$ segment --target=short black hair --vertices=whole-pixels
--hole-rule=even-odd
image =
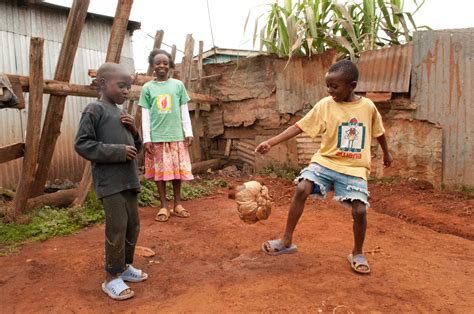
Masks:
[[[97,79],[107,79],[109,76],[118,72],[127,73],[129,74],[128,70],[122,65],[120,64],[109,62],[105,62],[107,63],[102,64],[97,71],[96,78]]]
[[[352,62],[348,60],[342,60],[335,63],[329,68],[328,73],[332,73],[337,72],[342,73],[344,77],[348,83],[355,82],[353,81],[357,82],[359,77],[359,72],[357,66]]]
[[[159,54],[162,54],[167,56],[169,60],[169,64],[170,68],[174,69],[175,68],[175,64],[172,58],[171,54],[166,51],[161,49],[155,48],[150,53],[148,57],[148,62],[150,66],[152,66],[154,61],[155,56]]]
[[[109,62],[105,62],[107,63],[102,64],[97,71],[96,76],[96,81],[98,82],[97,87],[97,91],[98,89],[99,93],[102,87],[101,81],[106,81],[111,77],[116,74],[120,75],[125,74],[130,75],[129,71],[122,65],[120,64]]]

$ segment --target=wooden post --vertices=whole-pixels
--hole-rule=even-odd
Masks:
[[[202,155],[201,150],[201,139],[200,135],[198,131],[200,130],[199,124],[201,123],[200,118],[201,116],[199,108],[199,104],[196,104],[196,109],[195,107],[193,117],[192,124],[193,128],[194,140],[192,146],[192,156],[194,162],[199,162],[202,160],[201,155]],[[204,41],[199,41],[199,51],[197,67],[198,75],[198,80],[196,88],[198,92],[201,88],[202,66],[202,56],[204,45]],[[193,58],[191,54],[191,60],[188,72],[186,73],[190,76],[186,76],[186,79],[188,79],[188,86],[190,85],[192,73],[192,68]]]
[[[86,199],[88,193],[91,188],[92,184],[92,179],[91,164],[88,160],[84,169],[84,171],[83,176],[74,199],[73,198],[72,204],[73,206],[82,205]]]
[[[16,191],[14,203],[15,213],[20,213],[24,211],[27,201],[31,194],[39,152],[39,148],[41,123],[43,92],[43,50],[44,38],[33,37],[30,41],[29,64],[29,76],[34,79],[30,85],[27,125],[25,152],[23,161],[22,172]]]
[[[161,47],[164,36],[164,31],[162,30],[160,30],[156,32],[153,48],[154,49],[160,49]],[[153,74],[153,69],[151,65],[149,65],[147,71],[147,75],[150,76]]]
[[[66,96],[51,96],[49,100],[47,110],[41,135],[40,146],[44,149],[40,150],[32,196],[43,194],[44,187],[49,171],[56,143],[59,136],[65,106]],[[90,0],[74,0],[68,18],[65,33],[58,60],[54,77],[55,80],[69,82],[75,57],[80,37],[85,21]]]
[[[191,34],[188,34],[186,38],[184,55],[182,63],[182,68],[181,79],[183,82],[186,88],[188,89],[190,84],[192,67],[193,58],[194,46],[194,40]]]
[[[198,72],[197,91],[200,92],[202,87],[201,83],[203,70],[203,41],[199,41],[199,51],[197,67]]]
[[[174,62],[176,58],[176,53],[177,49],[176,44],[175,46],[173,43],[171,52],[171,56],[173,60]]]
[[[191,34],[188,34],[186,38],[184,54],[181,70],[181,78],[187,90],[190,88],[191,75],[193,59],[194,47],[194,40]],[[196,128],[193,124],[193,129],[194,139],[191,150],[191,158],[192,162],[200,161],[200,157],[201,153],[200,148],[200,143],[198,134],[196,132]],[[192,121],[195,120],[195,112],[191,117]]]
[[[128,22],[131,10],[133,4],[133,0],[118,0],[117,7],[113,23],[110,37],[107,51],[106,62],[120,63],[120,59],[124,40],[127,29]]]
[[[119,63],[123,44],[127,28],[128,21],[133,3],[133,0],[119,0],[118,2],[108,46],[106,58],[106,62],[110,62]],[[92,185],[91,163],[87,161],[76,198],[73,201],[73,205],[79,205],[83,204]]]

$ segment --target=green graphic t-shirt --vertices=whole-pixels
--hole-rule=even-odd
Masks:
[[[142,88],[139,101],[139,105],[150,110],[150,120],[151,142],[169,142],[184,141],[184,136],[181,117],[181,106],[187,103],[190,99],[182,82],[175,79],[171,78],[164,82],[154,81],[147,82]]]

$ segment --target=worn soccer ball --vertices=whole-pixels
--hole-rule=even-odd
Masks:
[[[248,224],[253,224],[260,220],[265,220],[271,215],[271,198],[268,191],[268,188],[256,181],[250,181],[238,186],[231,192],[235,198],[240,219]]]

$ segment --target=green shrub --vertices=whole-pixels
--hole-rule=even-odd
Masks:
[[[267,175],[273,174],[280,178],[291,181],[295,180],[299,173],[299,170],[292,167],[286,164],[282,165],[276,164],[272,164],[263,168],[260,172],[260,174]]]

